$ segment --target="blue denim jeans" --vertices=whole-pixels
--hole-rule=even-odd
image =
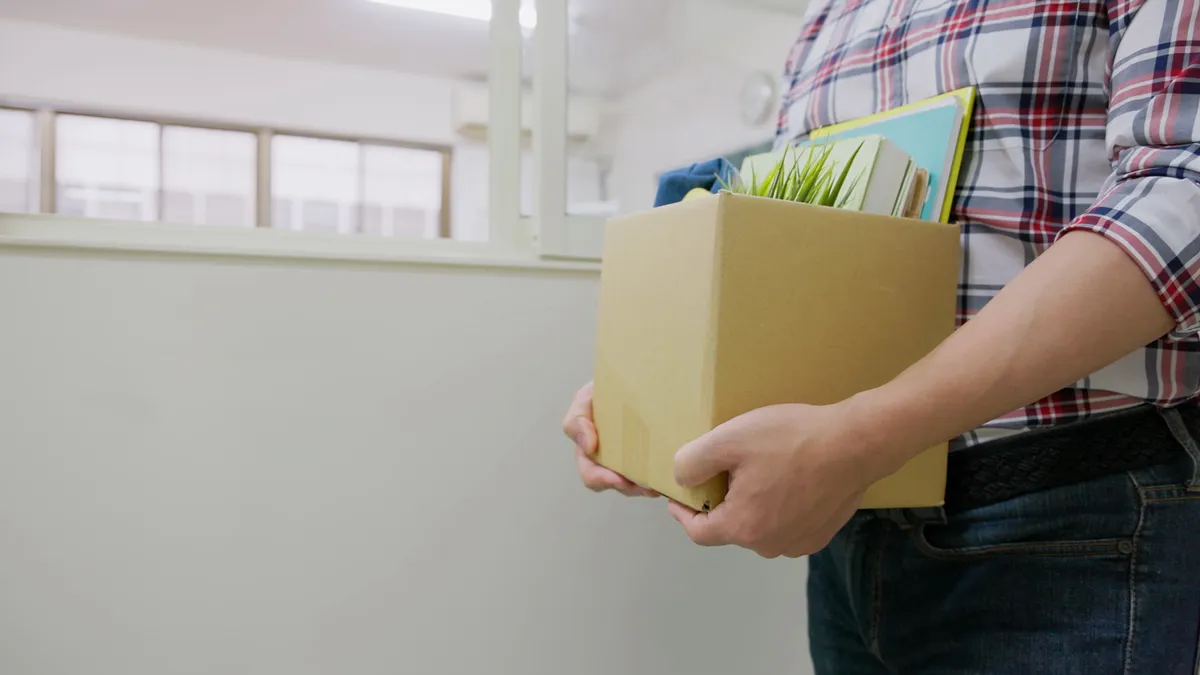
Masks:
[[[1177,464],[1123,474],[1030,495],[923,523],[895,514],[864,512],[854,518],[826,551],[810,559],[809,624],[812,653],[817,675],[1197,675],[1200,634],[1200,493],[1187,490],[1194,466],[1182,450]]]

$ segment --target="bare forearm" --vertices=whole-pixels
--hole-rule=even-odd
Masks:
[[[886,469],[890,472],[920,450],[953,437],[1069,385],[1169,332],[1172,320],[1140,269],[1115,245],[1095,234],[1076,233],[1067,235],[1029,266],[977,315],[927,357],[887,385],[847,402],[881,447],[895,453]]]

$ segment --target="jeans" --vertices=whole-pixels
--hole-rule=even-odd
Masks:
[[[810,642],[817,675],[1196,675],[1200,661],[1200,494],[1186,489],[1194,471],[1191,460],[1181,451],[1178,463],[1045,491],[923,523],[904,513],[861,512],[852,519],[827,550],[811,558],[808,586]]]

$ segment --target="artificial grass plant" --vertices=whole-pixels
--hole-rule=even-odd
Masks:
[[[862,146],[861,142],[842,166],[830,159],[833,148],[833,143],[823,143],[816,146],[805,146],[807,152],[790,154],[791,146],[785,146],[784,152],[760,183],[752,164],[748,183],[745,176],[735,178],[732,185],[718,176],[722,188],[729,192],[807,204],[841,208],[845,206],[861,176],[861,172],[847,184],[849,174]]]

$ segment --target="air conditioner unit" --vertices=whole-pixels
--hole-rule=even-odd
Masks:
[[[465,137],[476,139],[485,138],[488,132],[489,110],[489,94],[486,86],[460,86],[454,91],[453,104],[453,119],[456,132]],[[569,140],[578,142],[587,140],[598,133],[600,125],[600,107],[598,103],[589,99],[580,97],[571,97],[568,106],[568,134]],[[535,113],[534,103],[530,94],[522,97],[522,134],[527,137],[531,136]]]

